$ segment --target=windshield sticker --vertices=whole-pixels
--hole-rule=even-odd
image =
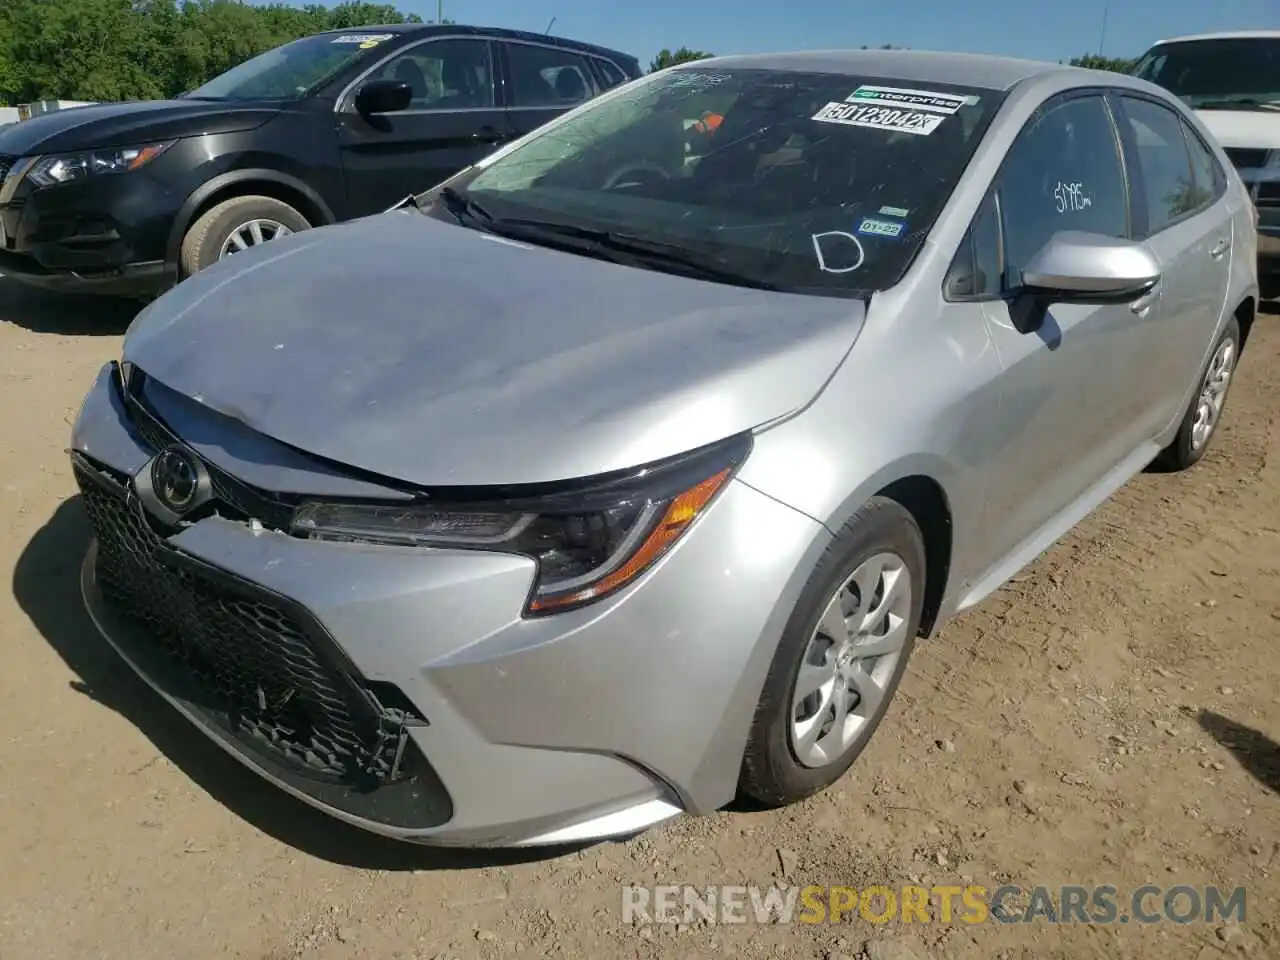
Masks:
[[[883,206],[878,211],[879,215],[900,218],[906,218],[909,214],[909,210],[905,208],[901,208],[892,206]]]
[[[841,274],[853,272],[863,264],[864,253],[861,243],[855,235],[841,231],[829,231],[823,233],[813,234],[811,238],[820,270],[826,273]],[[833,238],[838,238],[838,242],[827,242]]]
[[[846,98],[846,102],[869,104],[890,107],[910,108],[948,115],[954,114],[972,100],[969,96],[914,89],[867,85],[862,85]]]
[[[904,222],[900,221],[870,218],[862,219],[857,229],[858,235],[867,235],[895,239],[901,236],[906,226]]]
[[[814,121],[922,135],[930,135],[946,118],[947,114],[889,107],[870,106],[861,103],[829,102],[810,119]]]
[[[342,34],[333,38],[332,43],[337,44],[357,44],[362,49],[368,49],[393,38],[392,34],[379,34],[375,35],[365,34]]]

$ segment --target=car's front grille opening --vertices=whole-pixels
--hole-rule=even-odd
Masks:
[[[98,582],[105,600],[120,614],[140,624],[165,656],[197,682],[204,705],[225,715],[232,726],[278,754],[280,759],[312,774],[339,780],[366,778],[379,782],[391,779],[396,743],[382,743],[374,710],[319,657],[310,639],[291,614],[274,605],[227,591],[223,586],[161,558],[162,540],[137,509],[90,480],[78,469],[85,508],[99,539]]]
[[[1264,149],[1225,147],[1224,151],[1228,158],[1237,169],[1244,170],[1261,168],[1266,164],[1268,157],[1268,151]]]
[[[364,682],[308,614],[285,600],[176,552],[129,493],[126,480],[99,470],[85,457],[73,457],[75,475],[98,545],[94,572],[98,597],[111,614],[132,627],[122,647],[136,667],[168,694],[189,707],[271,768],[282,780],[326,802],[367,818],[420,829],[446,822],[453,812],[445,789],[408,735],[409,728],[427,721],[396,686]]]

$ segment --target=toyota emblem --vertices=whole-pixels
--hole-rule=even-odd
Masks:
[[[158,501],[167,509],[179,515],[193,506],[200,492],[200,468],[192,456],[181,448],[171,447],[161,452],[153,461],[150,472],[151,486]]]

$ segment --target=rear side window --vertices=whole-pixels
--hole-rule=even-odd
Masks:
[[[507,47],[512,86],[512,107],[570,107],[591,98],[595,92],[594,85],[588,65],[584,57],[571,51],[511,42]]]
[[[1122,97],[1125,119],[1130,137],[1129,142],[1136,153],[1137,166],[1135,186],[1144,200],[1147,217],[1146,235],[1155,234],[1206,204],[1212,195],[1202,196],[1192,169],[1191,158],[1181,120],[1175,112],[1150,101],[1129,97]]]
[[[617,66],[610,61],[599,58],[593,58],[603,80],[604,89],[609,89],[627,82],[627,77]]]
[[[1227,182],[1225,172],[1213,154],[1197,133],[1183,120],[1183,132],[1190,153],[1194,182],[1205,204],[1212,203],[1225,191]]]
[[[1019,286],[1022,269],[1056,232],[1078,230],[1120,238],[1128,236],[1127,195],[1123,168],[1111,116],[1101,96],[1086,96],[1050,103],[1029,123],[1011,149],[997,181],[1003,223],[1005,290]]]

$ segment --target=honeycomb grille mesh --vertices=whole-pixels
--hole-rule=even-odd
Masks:
[[[78,463],[75,470],[85,507],[99,543],[95,574],[103,599],[115,613],[139,625],[151,646],[185,681],[184,686],[203,707],[223,716],[235,732],[248,736],[292,768],[313,777],[348,782],[390,779],[395,762],[395,737],[384,737],[377,711],[362,699],[353,682],[323,661],[302,627],[286,610],[247,594],[242,595],[188,568],[163,561],[169,547],[134,506]]]

